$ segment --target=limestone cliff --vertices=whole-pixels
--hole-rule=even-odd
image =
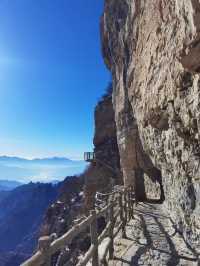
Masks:
[[[113,100],[121,165],[123,172],[125,184],[130,184],[134,185],[139,198],[145,198],[149,192],[156,195],[160,189],[161,199],[165,201],[166,206],[176,224],[187,240],[196,247],[200,239],[200,169],[199,165],[200,155],[199,143],[200,139],[200,80],[199,76],[200,68],[200,4],[198,0],[150,0],[105,0],[105,9],[101,20],[102,48],[105,62],[112,74],[113,80]],[[157,182],[157,186],[151,185]]]
[[[86,206],[90,209],[94,203],[94,198],[96,191],[109,191],[114,184],[122,184],[122,177],[120,169],[119,152],[117,143],[116,128],[113,105],[112,102],[112,85],[109,85],[109,90],[102,98],[98,103],[95,109],[94,117],[95,125],[95,132],[93,141],[94,145],[94,149],[96,160],[90,166],[86,172],[85,186]]]

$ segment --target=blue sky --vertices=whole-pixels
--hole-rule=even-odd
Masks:
[[[72,158],[80,158],[83,152],[92,149],[93,127],[93,115],[95,104],[104,91],[110,79],[110,76],[104,65],[101,53],[99,30],[99,19],[103,9],[103,0],[78,0],[74,1],[60,0],[0,0],[0,119],[1,123],[0,138],[0,154],[22,156],[27,158],[53,156],[64,156]]]

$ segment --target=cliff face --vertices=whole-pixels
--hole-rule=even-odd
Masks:
[[[111,177],[115,179],[115,184],[121,183],[121,176],[120,167],[119,152],[117,142],[116,130],[116,126],[112,101],[112,85],[110,85],[110,92],[103,96],[102,100],[98,103],[95,109],[95,133],[93,141],[95,149],[95,155],[97,159],[101,162],[107,165],[102,164],[108,171],[110,168],[110,173]]]
[[[88,169],[85,173],[86,178],[85,181],[85,196],[86,200],[85,204],[88,209],[92,207],[94,203],[94,199],[96,191],[110,191],[110,190],[114,184],[122,184],[122,177],[120,169],[119,151],[117,143],[116,128],[111,92],[108,92],[98,103],[95,109],[94,120],[95,118],[95,133],[93,142],[94,142],[96,161],[90,165]]]
[[[200,139],[200,81],[199,77],[200,65],[200,5],[198,0],[154,0],[150,1],[138,0],[106,0],[104,13],[101,20],[102,48],[105,62],[112,73],[114,90],[113,97],[117,130],[117,137],[120,154],[120,158],[125,184],[134,184],[138,197],[143,198],[149,195],[165,197],[165,204],[178,228],[191,243],[198,243],[200,236],[200,169],[199,165],[200,153],[199,143]],[[152,185],[157,182],[157,186]]]
[[[58,184],[59,188],[59,192],[55,202],[49,206],[45,214],[42,225],[40,229],[40,235],[50,235],[55,232],[58,237],[67,232],[75,219],[82,214],[83,209],[82,205],[82,198],[83,182],[84,178],[82,174],[80,177],[74,176],[68,177],[63,181]]]

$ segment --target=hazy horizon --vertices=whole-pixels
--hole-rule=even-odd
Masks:
[[[87,163],[83,161],[76,161],[66,160],[69,158],[57,157],[39,158],[35,158],[35,160],[28,160],[24,158],[20,157],[10,157],[0,156],[0,180],[16,181],[24,183],[35,182],[51,182],[56,180],[61,181],[67,176],[78,175],[82,173],[86,167]]]
[[[59,158],[63,158],[68,159],[74,161],[84,161],[84,153],[83,155],[79,157],[75,157],[75,158],[70,156],[62,155],[57,155],[43,156],[39,156],[33,157],[23,156],[16,154],[12,155],[14,154],[6,154],[0,153],[0,157],[11,157],[9,158],[15,157],[24,159],[29,160],[40,159],[44,159]]]

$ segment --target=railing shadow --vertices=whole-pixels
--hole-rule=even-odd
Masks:
[[[149,203],[145,202],[144,203],[141,202],[137,204],[143,206],[148,206],[149,209],[156,210],[157,208],[153,205]]]
[[[184,242],[186,246],[192,253],[195,257],[196,257],[197,261],[200,255],[200,253],[186,241],[182,233],[178,228],[177,226],[171,218],[169,218],[172,225],[175,231],[174,232],[171,236],[171,237],[177,235],[175,234],[179,234],[179,235],[182,239]],[[198,261],[198,266],[200,266],[200,261]]]
[[[143,216],[139,214],[138,217],[139,215],[142,225],[143,231],[145,238],[147,241],[147,243],[145,244],[140,243],[138,240],[130,238],[126,238],[136,243],[140,246],[133,257],[129,260],[125,258],[121,258],[115,257],[115,260],[122,262],[120,263],[125,263],[126,265],[135,266],[139,266],[139,260],[144,253],[152,246],[152,240],[150,234],[147,229],[147,224],[146,226],[145,220]]]
[[[154,213],[141,210],[135,209],[136,214],[137,213],[141,213],[140,214],[152,217],[157,217],[165,219],[169,219],[169,217],[164,215],[162,215],[159,213]]]
[[[164,200],[162,199],[149,199],[147,198],[142,201],[145,203],[158,204],[162,204]]]
[[[182,255],[179,255],[177,250],[176,249],[175,245],[172,240],[171,237],[165,229],[162,223],[158,220],[160,215],[147,213],[140,210],[140,212],[138,209],[138,215],[140,218],[141,222],[141,226],[143,229],[143,233],[145,238],[147,242],[145,244],[140,242],[138,239],[134,239],[135,243],[140,246],[133,257],[129,260],[123,258],[119,259],[118,257],[118,260],[127,264],[127,265],[134,266],[140,266],[139,261],[142,256],[143,255],[150,249],[155,250],[163,254],[169,255],[167,257],[167,259],[166,266],[174,266],[179,265],[180,261],[180,259],[187,261],[186,263],[193,262],[198,262],[198,255],[192,247],[187,245],[187,246],[192,252],[194,256],[195,257],[190,257]],[[168,250],[164,250],[154,246],[153,244],[152,235],[156,235],[164,237],[165,240],[169,247],[169,252]],[[153,218],[155,222],[154,226],[155,225],[157,225],[158,232],[157,233],[153,233],[148,230],[147,225],[145,219],[145,215],[149,216]],[[163,217],[169,219],[169,217],[165,216]],[[154,223],[149,224],[148,222],[148,225],[153,225],[153,224]]]
[[[139,266],[139,260],[143,254],[145,254],[147,250],[151,248],[153,244],[150,233],[149,232],[147,228],[147,226],[144,218],[143,215],[139,214],[139,218],[140,217],[143,230],[144,236],[146,238],[147,242],[146,244],[142,246],[136,251],[135,255],[131,258],[131,262],[130,265],[135,266]]]
[[[171,236],[166,232],[163,226],[158,220],[156,217],[154,218],[159,227],[161,232],[164,234],[167,241],[169,245],[171,253],[171,257],[167,263],[167,266],[171,266],[178,265],[178,264],[181,258],[182,259],[188,261],[198,262],[198,255],[195,251],[183,238],[184,242],[185,243],[187,247],[192,253],[194,257],[189,257],[181,255],[179,255],[175,248],[175,246],[172,240],[171,241]]]
[[[161,223],[159,222],[157,217],[154,217],[154,219],[159,228],[161,232],[164,235],[167,242],[169,246],[170,252],[170,256],[169,260],[168,260],[166,265],[169,266],[175,266],[179,264],[180,258],[180,257],[176,249],[174,244],[169,235],[166,231]]]

